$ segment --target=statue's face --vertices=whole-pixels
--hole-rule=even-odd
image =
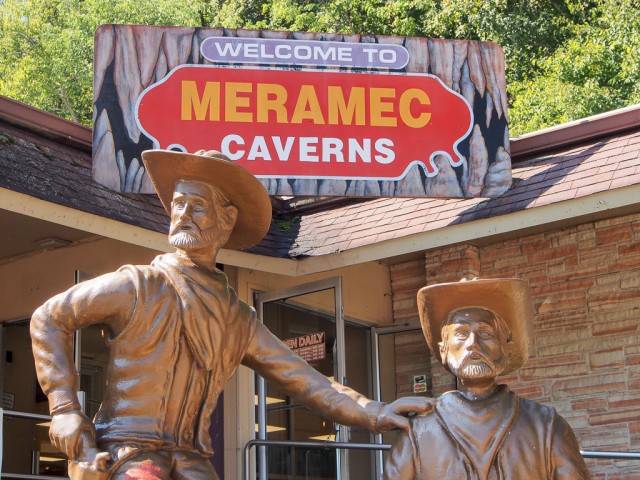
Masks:
[[[170,244],[187,252],[207,248],[216,243],[224,233],[221,223],[218,219],[218,211],[224,207],[219,204],[211,187],[201,182],[180,180],[176,185],[172,202],[169,238]]]
[[[443,343],[441,347],[441,352],[451,371],[461,380],[492,380],[502,372],[505,358],[505,346],[496,328],[495,317],[491,312],[477,308],[469,308],[457,311],[443,329]]]

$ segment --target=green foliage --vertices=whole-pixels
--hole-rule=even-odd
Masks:
[[[0,93],[85,124],[91,123],[93,33],[100,24],[111,23],[204,26],[357,34],[397,35],[471,39],[496,42],[504,48],[507,67],[507,86],[510,97],[510,124],[512,134],[521,134],[640,101],[640,79],[638,55],[640,51],[640,8],[638,0],[361,0],[166,0],[159,2],[145,2],[126,0],[0,0]]]
[[[90,126],[92,116],[93,34],[98,25],[110,23],[131,23],[169,25],[193,25],[208,24],[211,20],[211,7],[208,2],[200,0],[164,0],[160,2],[142,2],[130,0],[105,1],[99,0],[4,0],[1,5],[0,32],[0,94],[4,95]]]
[[[604,0],[593,12],[589,22],[575,25],[572,36],[551,55],[538,61],[540,74],[520,83],[511,84],[512,107],[510,111],[510,120],[513,134],[521,134],[640,102],[640,62],[637,57],[640,50],[640,9],[636,0]]]
[[[297,226],[300,222],[300,216],[295,216],[289,219],[275,219],[277,218],[272,219],[272,223],[275,227],[281,231],[286,232],[290,231]]]
[[[420,35],[421,31],[418,25],[422,16],[433,11],[432,3],[418,0],[361,0],[357,2],[350,0],[276,0],[262,1],[240,0],[218,0],[214,9],[214,24],[231,28],[254,28],[293,31],[328,32],[351,34],[406,35]]]

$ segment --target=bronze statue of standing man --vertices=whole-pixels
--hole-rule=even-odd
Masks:
[[[388,406],[368,399],[324,377],[287,348],[256,319],[255,310],[237,298],[224,273],[215,268],[216,256],[221,247],[241,249],[259,242],[270,226],[271,207],[267,192],[255,177],[216,151],[187,154],[159,150],[143,152],[144,164],[161,200],[171,217],[169,241],[177,252],[156,257],[151,265],[122,267],[117,271],[82,283],[50,299],[34,313],[31,324],[34,354],[39,381],[49,400],[52,421],[50,434],[53,444],[68,455],[71,479],[172,479],[201,480],[218,478],[209,460],[212,450],[209,430],[211,414],[224,387],[240,363],[252,368],[279,388],[331,420],[348,425],[357,425],[376,431],[408,427],[408,421],[396,412],[424,410],[428,403],[415,400]],[[78,387],[73,358],[73,332],[91,324],[101,324],[111,354],[106,374],[108,385],[100,408],[93,422],[83,414],[77,397]]]
[[[525,282],[515,279],[488,279],[428,286],[419,291],[418,300],[422,328],[431,351],[457,379],[459,390],[446,393],[436,401],[434,411],[411,419],[411,428],[402,434],[392,449],[385,467],[384,480],[438,480],[445,479],[468,480],[589,480],[590,476],[582,457],[574,434],[565,420],[551,407],[518,397],[505,386],[497,383],[496,377],[516,371],[527,359],[530,334],[532,327],[532,306]]]

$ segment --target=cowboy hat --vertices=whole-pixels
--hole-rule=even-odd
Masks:
[[[266,234],[270,225],[272,212],[270,200],[267,191],[258,179],[245,169],[233,163],[223,154],[214,150],[208,151],[201,150],[193,154],[164,150],[147,150],[142,153],[142,158],[148,174],[166,211],[171,215],[171,205],[176,182],[180,180],[198,181],[214,187],[221,191],[238,210],[237,222],[224,248],[240,249],[249,247],[259,242]]]
[[[519,279],[478,279],[451,283],[446,283],[423,287],[418,293],[417,299],[422,329],[431,351],[449,371],[448,365],[441,358],[439,344],[442,340],[441,332],[443,324],[449,319],[451,313],[462,308],[480,308],[491,311],[502,319],[511,334],[511,353],[505,364],[503,375],[517,370],[527,361],[533,321],[533,312],[531,300],[526,283]]]

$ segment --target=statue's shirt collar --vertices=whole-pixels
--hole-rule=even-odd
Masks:
[[[176,254],[167,254],[156,257],[151,266],[161,269],[178,295],[183,328],[189,346],[199,365],[206,370],[213,370],[215,361],[215,352],[218,348],[219,342],[224,341],[224,329],[229,312],[229,306],[230,294],[226,275],[219,270],[211,271],[199,267],[187,258]]]
[[[489,472],[499,450],[518,415],[518,404],[517,397],[504,385],[500,385],[493,394],[483,400],[470,400],[457,391],[448,392],[441,397],[436,404],[435,410],[442,425],[462,451],[478,473],[478,478],[483,479],[488,478]]]

